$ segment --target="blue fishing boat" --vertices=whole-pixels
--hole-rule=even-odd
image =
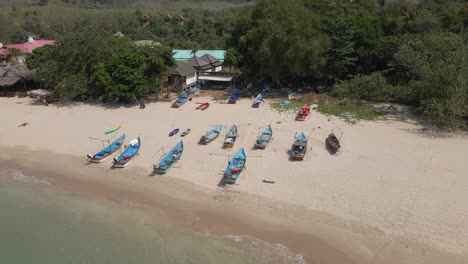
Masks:
[[[224,143],[223,147],[226,148],[233,148],[235,142],[238,136],[238,129],[236,125],[234,123],[229,129],[226,134]]]
[[[224,175],[223,179],[225,183],[234,184],[245,166],[246,160],[246,156],[245,152],[243,148],[241,148],[234,156],[230,162],[229,163]]]
[[[154,164],[154,169],[155,173],[160,174],[165,174],[180,158],[182,154],[184,149],[183,145],[183,141],[181,140],[175,147],[171,149],[171,150],[163,159],[159,164],[155,165]]]
[[[212,130],[208,131],[205,135],[200,138],[200,144],[207,144],[214,140],[216,138],[217,138],[220,133],[222,129],[222,126],[220,125],[216,125]]]
[[[182,105],[186,103],[189,97],[189,94],[187,93],[185,93],[181,95],[177,100],[173,102],[172,107],[177,108],[181,107]]]
[[[261,93],[260,92],[254,100],[252,106],[254,108],[258,108],[263,101],[263,94]]]
[[[272,130],[270,125],[268,125],[259,136],[254,147],[257,149],[265,149],[266,147],[269,143],[272,137]]]
[[[239,89],[235,89],[232,93],[228,101],[228,104],[235,104],[238,99],[239,99],[240,95],[240,91]]]
[[[139,151],[141,143],[140,137],[136,138],[131,141],[130,142],[128,147],[120,154],[118,158],[114,158],[114,162],[113,163],[114,167],[122,168],[126,167]]]
[[[87,156],[89,161],[94,163],[98,163],[102,162],[108,158],[108,157],[114,153],[122,146],[125,139],[125,134],[121,136],[109,145],[97,153],[93,155],[89,154]]]
[[[307,139],[303,132],[302,132],[297,135],[293,144],[290,151],[291,159],[295,161],[302,161],[304,158],[307,152]]]

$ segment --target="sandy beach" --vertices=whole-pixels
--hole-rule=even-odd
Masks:
[[[0,141],[2,166],[17,166],[32,174],[49,174],[52,169],[55,173],[51,177],[61,186],[72,191],[130,202],[149,204],[166,211],[188,228],[217,235],[233,234],[254,236],[267,241],[287,245],[293,252],[304,254],[310,263],[466,263],[468,259],[468,165],[467,161],[468,139],[466,135],[437,136],[425,133],[422,127],[416,124],[394,121],[364,122],[352,125],[337,118],[324,116],[314,110],[305,122],[294,121],[295,113],[279,113],[269,107],[268,100],[258,109],[250,108],[251,100],[244,99],[233,105],[214,103],[205,111],[195,110],[196,105],[209,99],[199,96],[178,109],[170,108],[170,103],[150,103],[142,110],[135,106],[94,105],[90,104],[36,105],[26,98],[0,98]],[[98,152],[104,144],[98,139],[111,140],[123,133],[127,135],[127,142],[140,135],[142,143],[140,153],[126,169],[111,169],[111,158],[100,164],[86,164],[86,154]],[[191,133],[183,139],[185,148],[182,158],[165,176],[150,176],[154,164],[181,139],[178,135],[172,138],[167,135],[175,128],[184,129],[191,128]],[[248,155],[246,168],[234,186],[218,186],[229,159],[242,146]],[[311,149],[303,162],[290,162],[287,154],[296,133],[302,131],[308,136]],[[252,150],[258,134],[269,124],[273,127],[273,140],[266,150]],[[238,124],[240,136],[232,150],[223,149],[222,144],[226,130],[233,123]],[[220,136],[207,146],[198,145],[198,139],[213,126],[219,124],[224,126]],[[325,149],[325,139],[332,130],[341,138],[342,147],[337,155],[332,155]],[[123,127],[111,135],[104,135],[104,130],[119,124]],[[276,184],[265,184],[261,180],[274,180]],[[31,123],[23,128],[17,126],[24,122]]]

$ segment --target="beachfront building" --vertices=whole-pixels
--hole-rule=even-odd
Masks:
[[[28,56],[36,49],[42,47],[46,45],[51,45],[55,44],[55,40],[36,40],[30,35],[27,42],[23,43],[15,44],[7,44],[3,45],[0,49],[0,57],[6,60],[10,57],[11,62],[22,64],[24,64]],[[14,56],[12,57],[13,52]]]
[[[176,67],[172,73],[169,77],[166,85],[164,85],[162,91],[169,92],[175,89],[181,89],[185,91],[189,90],[193,87],[197,85],[197,73],[190,63],[186,62],[177,62]]]
[[[233,75],[228,72],[224,72],[222,66],[225,59],[226,51],[222,50],[200,50],[196,51],[192,50],[173,50],[173,56],[174,60],[180,62],[185,61],[191,64],[193,68],[197,71],[197,77],[198,81],[203,87],[208,88],[223,89],[232,86]]]
[[[36,74],[36,70],[30,70],[22,65],[16,65],[6,64],[4,65],[0,65],[0,96],[15,96],[19,92],[25,92],[30,89],[36,88],[37,84],[34,80]]]

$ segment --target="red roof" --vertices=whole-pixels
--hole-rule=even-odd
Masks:
[[[51,45],[55,44],[55,40],[36,40],[33,42],[27,42],[19,44],[6,44],[5,43],[4,48],[0,49],[0,55],[7,55],[8,53],[8,49],[16,49],[20,50],[22,54],[28,54],[32,53],[34,49],[39,48],[46,45]]]

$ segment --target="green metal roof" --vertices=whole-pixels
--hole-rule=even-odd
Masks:
[[[221,62],[224,62],[226,50],[199,50],[194,54],[193,55],[192,50],[173,50],[173,56],[174,60],[179,61],[184,61],[188,60],[194,56],[194,55],[200,57],[206,54],[208,54],[214,57]]]

